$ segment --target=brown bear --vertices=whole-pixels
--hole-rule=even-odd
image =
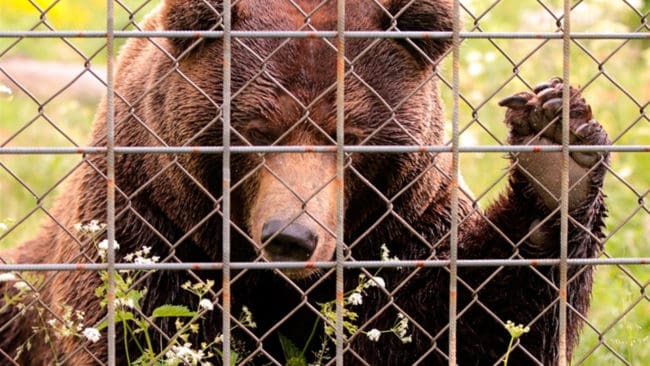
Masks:
[[[232,145],[334,145],[336,140],[336,41],[330,38],[245,37],[232,39],[232,100],[223,100],[223,39],[193,38],[131,38],[121,52],[115,80],[116,145],[121,146],[223,146],[223,103],[230,103]],[[333,261],[336,245],[337,159],[335,153],[271,152],[231,154],[231,260],[236,262],[265,261]],[[345,156],[344,197],[344,246],[347,261],[377,260],[383,244],[393,256],[403,260],[448,259],[450,251],[452,192],[456,187],[450,153],[349,153]],[[164,262],[219,262],[222,257],[222,154],[121,153],[115,159],[117,261],[147,245]],[[438,146],[446,142],[441,101],[436,84],[435,66],[451,45],[449,38],[388,39],[348,38],[345,45],[345,143],[353,146]],[[457,300],[457,362],[461,365],[492,365],[504,359],[510,336],[503,326],[508,320],[531,327],[510,352],[509,363],[551,365],[559,363],[558,266],[460,267]],[[349,335],[343,350],[346,365],[435,365],[448,363],[449,270],[445,267],[405,267],[380,269],[384,288],[364,289],[363,298],[354,300],[358,332]],[[559,180],[562,152],[512,154],[508,188],[483,212],[465,191],[459,198],[458,257],[464,259],[560,258]],[[280,335],[301,349],[308,343],[321,305],[335,298],[335,270],[301,266],[290,270],[232,269],[233,339],[241,364],[285,364],[285,352]],[[61,317],[64,305],[86,312],[85,324],[97,324],[107,314],[95,292],[102,282],[95,271],[49,272],[20,317],[16,307],[3,307],[0,345],[2,364],[101,364],[107,360],[106,338],[96,344],[76,337],[53,338],[31,337],[38,320],[27,310],[36,303]],[[86,263],[98,261],[96,246],[74,230],[75,224],[106,219],[107,195],[106,156],[93,154],[85,156],[38,237],[2,254],[3,261],[22,263]],[[595,258],[600,251],[605,209],[601,189],[609,155],[595,152],[572,152],[570,164],[569,258]],[[351,31],[450,31],[453,26],[451,0],[351,0],[346,2],[346,28]],[[239,0],[232,8],[232,29],[238,31],[336,30],[336,1]],[[503,100],[511,145],[559,144],[563,81],[556,78]],[[149,290],[136,306],[146,315],[162,304],[184,304],[196,309],[199,299],[180,288],[185,281],[214,280],[217,304],[200,322],[200,330],[188,339],[195,345],[221,334],[221,272],[204,270],[182,271],[159,270],[145,275],[138,285]],[[222,30],[221,1],[165,0],[144,22],[144,30]],[[567,356],[571,357],[588,306],[592,283],[592,267],[569,266]],[[572,88],[570,118],[571,142],[590,146],[610,143],[579,92]],[[152,320],[154,348],[162,350],[176,331],[173,318]],[[125,338],[119,324],[116,341],[118,364],[126,364],[126,350],[134,361],[139,352],[138,339]],[[106,105],[102,103],[95,121],[92,146],[106,146]],[[358,286],[360,274],[377,275],[376,268],[344,270],[346,292]],[[392,329],[397,319],[406,319],[409,330],[394,338],[372,330]],[[252,312],[258,327],[246,329],[236,320],[244,305]],[[322,342],[316,340],[305,347],[306,361],[313,362]],[[16,358],[16,349],[29,340],[31,347]],[[332,343],[321,361],[332,362]],[[315,334],[323,334],[321,320]],[[6,282],[4,291],[16,291]]]

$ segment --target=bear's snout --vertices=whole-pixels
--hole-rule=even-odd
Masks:
[[[318,262],[333,260],[336,248],[336,216],[337,210],[336,157],[332,154],[299,153],[265,154],[263,167],[258,172],[257,180],[258,184],[247,221],[247,227],[256,250],[267,261]],[[310,266],[303,268],[289,268],[281,270],[288,276],[296,279],[308,277],[320,271]]]
[[[263,224],[261,239],[265,251],[271,260],[276,261],[308,261],[316,247],[318,240],[318,235],[308,227],[299,223],[285,221],[283,220],[270,220]]]

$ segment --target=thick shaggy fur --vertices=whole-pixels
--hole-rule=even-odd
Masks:
[[[122,48],[116,79],[116,139],[119,146],[222,146],[222,44],[220,39],[135,39]],[[335,87],[336,53],[333,40],[315,39],[246,38],[232,41],[232,134],[233,144],[330,145],[335,134]],[[383,243],[400,259],[448,259],[451,221],[451,195],[456,183],[451,177],[451,154],[354,154],[348,158],[345,180],[345,239],[353,260],[377,260]],[[124,154],[116,156],[116,186],[118,260],[147,244],[166,261],[217,262],[221,259],[222,156],[217,154]],[[349,72],[345,80],[346,140],[367,145],[439,145],[444,143],[444,117],[432,66],[450,46],[444,39],[394,40],[348,39],[345,46]],[[558,363],[558,298],[559,270],[556,266],[524,267],[460,267],[458,287],[458,364],[463,365],[493,365],[503,356],[510,338],[503,325],[507,320],[531,326],[509,357],[511,365]],[[463,193],[460,197],[458,256],[463,259],[498,258],[559,258],[559,212],[526,170],[543,185],[559,178],[560,154],[513,155],[507,190],[483,212]],[[408,316],[413,342],[404,345],[395,337],[384,334],[377,345],[361,333],[350,339],[344,355],[348,365],[447,364],[449,276],[446,268],[382,269],[387,290],[369,289],[359,309],[361,330],[391,328],[398,312]],[[335,203],[331,198],[334,155],[294,154],[232,154],[232,261],[249,261],[267,258],[258,237],[263,221],[289,207],[277,174],[295,191],[313,183],[314,206],[304,205],[319,222],[319,246],[311,260],[331,260]],[[279,327],[258,344],[249,332],[236,331],[237,346],[250,351],[250,363],[284,362],[277,334],[282,333],[301,347],[309,335],[320,303],[334,299],[334,271],[289,273],[249,270],[234,271],[231,297],[235,316],[244,304],[250,308],[259,326],[251,332],[260,337],[272,327]],[[94,155],[85,157],[37,238],[1,255],[4,260],[22,263],[86,263],[97,260],[95,246],[73,231],[74,223],[106,218],[106,157]],[[427,0],[412,2],[404,0],[384,0],[384,10],[371,1],[348,0],[346,27],[350,30],[451,30],[451,0]],[[570,206],[569,257],[592,258],[599,253],[605,210],[601,189],[607,156],[598,156],[586,166],[572,162],[572,175],[581,175]],[[94,271],[48,273],[37,300],[59,313],[62,303],[87,312],[86,325],[101,320],[106,313],[93,293],[101,281]],[[543,111],[548,88],[556,97],[562,81],[554,80],[538,90],[505,99],[511,144],[556,143],[552,133],[531,139],[550,120]],[[305,16],[286,0],[239,0],[233,10],[233,30],[304,30]],[[167,0],[146,20],[145,29],[203,30],[221,28],[220,1]],[[144,314],[163,304],[186,304],[195,308],[197,300],[179,287],[187,280],[214,279],[220,297],[220,271],[158,271],[146,276],[142,285],[149,290],[142,302]],[[568,356],[577,343],[581,317],[587,313],[592,283],[592,267],[569,267]],[[107,359],[105,344],[54,338],[52,346],[66,365],[89,365]],[[571,126],[583,145],[607,143],[605,131],[591,121],[591,111],[575,90]],[[309,25],[319,30],[336,30],[336,3],[304,0],[295,1],[309,13]],[[10,355],[30,336],[33,316],[11,321],[0,336],[0,349]],[[29,351],[16,361],[22,364],[52,364],[51,347],[36,336]],[[213,339],[221,330],[221,314],[217,306],[202,323],[195,340]],[[105,103],[96,116],[92,145],[105,145]],[[359,271],[345,271],[347,290],[357,285]],[[170,334],[175,331],[173,321],[156,321],[157,327]],[[0,324],[5,324],[17,314],[10,311],[0,314]],[[118,330],[118,356],[124,357],[124,343]]]

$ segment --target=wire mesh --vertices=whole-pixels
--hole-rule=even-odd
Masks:
[[[645,314],[650,310],[647,237],[649,177],[643,168],[650,150],[647,81],[650,4],[646,1],[537,1],[521,6],[504,1],[276,1],[279,20],[295,12],[301,20],[296,29],[239,29],[236,23],[249,16],[248,1],[200,1],[186,6],[188,14],[203,6],[203,16],[215,18],[209,29],[150,30],[137,20],[158,4],[143,0],[100,0],[87,6],[106,20],[106,31],[66,19],[62,14],[84,9],[63,1],[27,1],[4,6],[19,15],[0,12],[0,194],[6,202],[0,219],[0,269],[5,297],[0,302],[0,334],[23,336],[17,349],[0,346],[0,364],[117,364],[138,359],[128,350],[150,350],[143,363],[292,364],[358,364],[394,363],[396,359],[415,364],[462,364],[477,359],[485,364],[524,363],[533,364],[646,364],[650,359],[646,346],[650,331]],[[510,143],[495,100],[522,90],[533,92],[537,83],[562,74],[561,121],[554,144]],[[488,208],[520,170],[538,191],[559,201],[519,236],[510,234]],[[313,63],[335,60],[328,85],[305,101],[281,77],[276,61],[299,41],[324,43]],[[597,162],[585,172],[608,171],[605,186],[610,208],[606,234],[599,236],[596,215],[584,219],[571,203],[585,178],[574,179],[570,167],[575,156],[612,153],[612,159]],[[429,66],[428,76],[387,93],[364,75],[363,65],[388,41],[405,48],[401,58],[411,57]],[[241,192],[254,192],[266,176],[286,200],[299,203],[301,210],[287,214],[283,225],[263,241],[240,212],[257,204],[241,199]],[[286,97],[277,101],[300,111],[283,131],[243,126],[239,106],[260,83]],[[268,261],[268,249],[283,232],[308,222],[334,245],[330,258]],[[135,96],[119,86],[125,70],[114,73],[117,42],[141,40],[141,50],[159,54],[162,69]],[[401,111],[436,82],[449,113],[439,118],[449,121],[448,138],[428,144]],[[428,195],[418,188],[433,175],[450,182],[448,216],[424,229],[400,206],[414,195]],[[574,141],[571,84],[584,94],[612,141]],[[390,191],[357,160],[364,155],[377,162],[407,156],[422,162],[420,171],[406,172],[401,188]],[[401,30],[398,17],[422,3],[451,7],[451,29]],[[176,136],[145,117],[143,108],[166,109],[166,104],[181,105],[174,113],[193,116],[196,129],[186,135],[182,126]],[[314,186],[307,191],[296,185],[297,167],[288,173],[272,160],[281,155],[306,160],[315,155],[336,162],[331,176],[325,165],[298,179]],[[349,142],[349,125],[356,124],[353,101],[375,99],[374,131]],[[422,278],[429,275],[445,283],[444,305],[422,303],[424,311],[403,299],[423,294]],[[525,164],[525,156],[554,156],[559,170],[558,189]],[[361,211],[349,207],[349,185],[360,186],[376,209],[361,229],[354,222]],[[549,303],[516,297],[531,294],[498,282],[509,276],[519,285],[523,275],[553,294]],[[414,257],[380,259],[382,244],[390,246],[397,230],[418,248]],[[467,253],[467,241],[483,236],[496,235],[505,249],[489,258]],[[386,29],[357,29],[353,9],[364,6],[389,20]],[[538,331],[546,328],[554,342],[513,336],[504,329],[510,319]],[[37,60],[60,57],[76,67],[66,71],[58,63],[40,75],[37,68],[25,73],[24,53]],[[105,193],[78,201],[68,187],[81,187],[82,176],[94,176]],[[316,321],[304,347],[284,334],[296,321]],[[547,239],[549,227],[557,232],[558,252],[530,254],[529,243]],[[191,70],[186,63],[201,52],[213,52],[215,70]],[[107,99],[100,111],[92,146],[84,146],[93,109],[101,94]],[[326,196],[333,186],[331,222],[309,205]],[[176,83],[188,108],[158,95],[172,80]],[[425,42],[434,40],[452,45],[439,60],[428,57]],[[603,252],[580,255],[575,248],[585,241],[604,246]],[[74,255],[61,256],[62,248],[25,240],[34,239],[68,243]],[[179,208],[168,223],[159,217],[161,201]],[[496,303],[488,296],[497,282],[510,297]],[[484,222],[486,232],[471,235],[462,230],[476,220]],[[137,251],[129,259],[119,246],[141,239]],[[350,294],[364,295],[369,315],[355,307]],[[74,202],[99,208],[87,210],[97,217],[78,216]],[[66,307],[69,300],[92,307],[82,315]],[[120,133],[128,128],[141,134],[128,146]],[[260,272],[267,277],[260,285],[281,285],[282,291],[255,287]],[[197,201],[185,202],[174,190],[190,189]],[[42,337],[49,349],[43,354],[30,343]],[[39,319],[27,330],[19,328],[27,315]],[[323,12],[331,12],[332,27],[321,27]],[[394,282],[375,287],[379,271]],[[130,322],[141,331],[127,345]],[[332,116],[317,108],[332,98]],[[322,331],[322,349],[307,344]],[[402,138],[391,140],[381,132],[390,128]],[[309,281],[297,280],[293,274],[310,271]],[[270,295],[264,302],[242,290]],[[97,297],[78,300],[92,286]],[[197,104],[205,109],[203,116],[187,110]],[[594,287],[590,313],[587,308],[592,276]],[[272,307],[285,301],[293,307],[274,311]],[[318,138],[290,139],[305,131]],[[241,60],[256,66],[243,74]],[[372,257],[363,251],[370,242],[376,251]],[[182,52],[175,53],[169,43],[183,44]],[[387,227],[386,240],[372,236]],[[264,323],[266,310],[272,313],[273,324]],[[43,261],[13,261],[42,255]],[[575,344],[578,324],[583,324],[579,344]],[[134,188],[118,184],[126,175]],[[54,206],[55,196],[71,204]],[[152,173],[141,162],[156,162]],[[429,314],[430,309],[446,309],[446,314]],[[220,170],[203,164],[219,160]],[[84,219],[73,229],[69,218]],[[118,237],[128,231],[143,238]],[[588,287],[582,299],[576,286]],[[485,335],[497,325],[502,333]]]

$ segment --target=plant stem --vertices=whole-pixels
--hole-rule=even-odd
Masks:
[[[511,337],[506,354],[504,360],[503,366],[507,366],[508,362],[509,355],[512,349],[512,346],[514,341],[514,337]]]
[[[122,319],[123,328],[123,332],[124,336],[123,337],[125,353],[126,354],[127,362],[128,365],[131,365],[130,355],[129,352],[127,335],[128,335],[126,320],[124,319]]]
[[[140,325],[141,329],[143,329],[147,345],[148,350],[151,355],[155,355],[150,337],[148,330],[148,325],[144,322],[146,321],[142,321],[142,322]]]
[[[320,319],[319,317],[316,317],[316,321],[314,323],[311,333],[308,338],[302,350],[301,354],[304,356],[308,348],[308,347],[312,340],[317,330]]]
[[[59,364],[58,357],[57,353],[51,338],[47,323],[43,317],[42,315],[42,311],[39,309],[37,309],[37,313],[40,321],[43,326],[45,337],[46,342],[50,348],[52,352],[54,360],[54,364]]]

